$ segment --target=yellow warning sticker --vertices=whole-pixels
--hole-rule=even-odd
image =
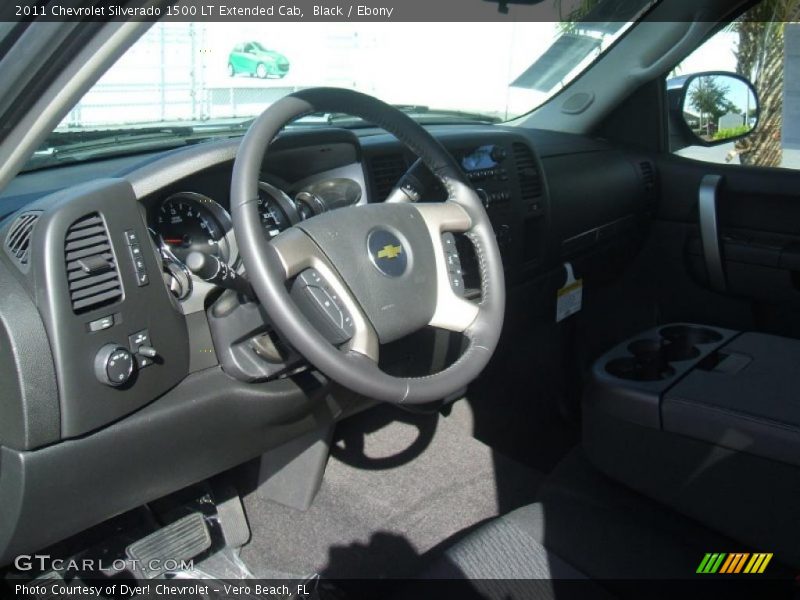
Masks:
[[[582,306],[582,302],[583,280],[575,278],[571,263],[565,263],[564,266],[567,273],[567,279],[564,285],[557,292],[557,307],[556,322],[559,322],[580,311]]]

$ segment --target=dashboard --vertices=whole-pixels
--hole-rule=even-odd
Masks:
[[[230,216],[230,181],[238,140],[225,138],[170,151],[72,165],[19,175],[0,196],[0,371],[5,387],[0,404],[0,503],[8,517],[0,525],[0,561],[14,553],[39,549],[108,517],[225,470],[342,417],[349,410],[331,395],[330,383],[285,346],[258,302],[245,303],[187,270],[187,258],[193,251],[211,255],[239,273],[243,270]],[[501,250],[509,289],[543,280],[554,299],[567,260],[588,279],[610,246],[629,257],[654,205],[653,164],[649,158],[591,138],[493,125],[430,126],[429,130],[456,158],[487,209]],[[348,130],[315,128],[286,131],[275,140],[262,165],[258,200],[264,236],[269,239],[306,218],[348,206],[382,202],[417,158],[393,137],[377,129]],[[417,338],[391,343],[380,355],[400,374],[416,359],[424,372],[443,368],[447,352],[424,353]],[[479,296],[476,262],[467,239],[459,237],[463,284],[471,298]],[[458,347],[457,334],[423,331],[441,337],[438,348]],[[444,200],[444,191],[434,181],[425,191],[425,201]],[[104,493],[96,494],[97,481],[104,481]],[[66,485],[70,494],[51,493]]]
[[[110,164],[114,169],[97,176],[94,165],[72,167],[89,180],[57,191],[24,194],[24,205],[4,223],[0,236],[5,242],[0,264],[21,283],[21,292],[34,299],[53,358],[53,379],[58,382],[58,426],[20,443],[25,447],[83,435],[144,407],[190,375],[214,367],[243,382],[268,382],[302,367],[303,361],[285,346],[258,304],[235,311],[220,301],[223,289],[189,271],[186,260],[192,252],[208,255],[240,274],[244,273],[230,215],[230,180],[238,140],[227,140]],[[647,183],[648,162],[587,138],[493,126],[439,126],[430,129],[457,160],[487,209],[498,241],[509,285],[524,283],[550,270],[559,273],[565,260],[586,273],[595,247],[636,237],[640,222],[652,207],[652,186]],[[286,132],[274,141],[263,163],[258,188],[258,208],[266,240],[304,219],[344,207],[383,201],[417,158],[393,137],[378,130],[315,129]],[[462,288],[469,299],[479,297],[478,268],[469,240],[456,235],[461,261],[451,285]],[[425,201],[444,200],[444,190],[428,172]],[[124,371],[109,377],[103,364],[121,357]],[[29,411],[21,392],[17,412],[24,432]],[[20,178],[37,185],[47,184],[47,171]],[[20,239],[26,244],[20,259]]]

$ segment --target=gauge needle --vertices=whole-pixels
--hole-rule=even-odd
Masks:
[[[164,242],[168,244],[173,245],[181,244],[185,241],[184,240],[183,238],[164,238]]]

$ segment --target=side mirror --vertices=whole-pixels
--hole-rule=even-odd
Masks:
[[[670,79],[667,83],[670,113],[671,149],[675,150],[691,145],[713,146],[731,142],[746,136],[757,127],[759,116],[758,96],[752,84],[745,78],[737,74],[725,72],[706,72]]]

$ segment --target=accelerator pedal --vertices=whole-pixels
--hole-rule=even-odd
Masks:
[[[211,545],[211,538],[202,513],[194,512],[129,545],[126,549],[126,554],[128,558],[137,562],[137,569],[148,579],[156,578],[171,569],[173,564],[192,559],[207,550]]]

